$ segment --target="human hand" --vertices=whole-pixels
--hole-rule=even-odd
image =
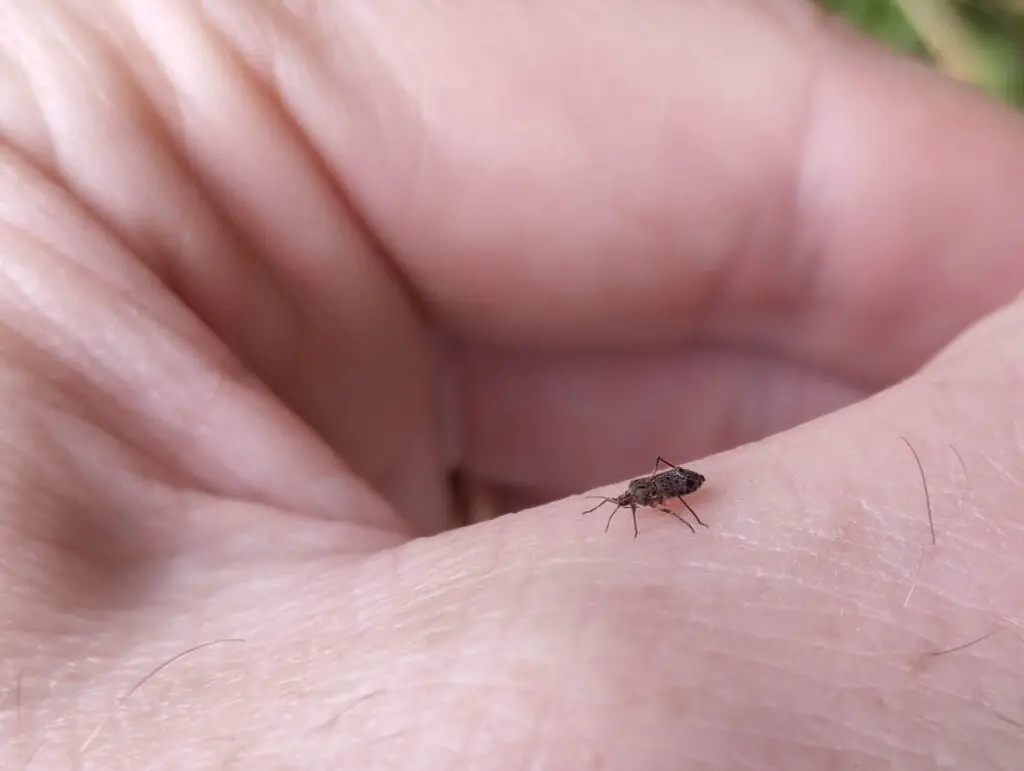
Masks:
[[[1018,117],[817,20],[804,3],[173,3],[84,4],[65,1],[5,9],[3,328],[4,441],[2,716],[0,754],[3,768],[407,768],[566,769],[1014,767],[1021,745],[1019,601],[1021,304],[985,319],[918,375],[914,372],[953,337],[1017,294],[1024,278],[1018,210],[1024,189],[1024,134]],[[638,540],[626,524],[578,516],[588,504],[574,497],[440,536],[450,507],[444,473],[453,465],[540,502],[644,471],[657,453],[682,462],[727,450],[693,463],[710,481],[692,503],[711,528],[694,536],[674,519],[644,511]],[[911,374],[906,384],[787,433],[729,450],[864,397]],[[919,451],[928,481],[935,545],[917,469],[900,435]],[[962,652],[928,655],[1003,629]]]

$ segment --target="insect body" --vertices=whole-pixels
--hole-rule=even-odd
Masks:
[[[704,476],[697,472],[669,463],[659,456],[656,461],[655,470],[651,475],[633,479],[623,493],[613,498],[598,496],[587,496],[601,499],[601,503],[589,510],[583,512],[584,515],[592,512],[606,503],[614,503],[615,507],[608,519],[605,531],[609,529],[611,520],[620,508],[630,508],[632,512],[635,538],[638,534],[636,512],[638,507],[653,508],[672,515],[684,523],[695,533],[693,526],[681,516],[664,506],[668,499],[675,498],[682,502],[701,526],[707,527],[683,497],[699,489],[706,481]],[[657,471],[661,463],[669,468],[662,471]]]

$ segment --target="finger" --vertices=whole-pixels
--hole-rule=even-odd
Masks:
[[[428,331],[366,231],[344,206],[335,182],[280,104],[259,84],[252,68],[216,32],[199,3],[106,4],[84,11],[72,3],[52,2],[31,9],[9,3],[0,12],[0,44],[8,88],[0,98],[0,131],[6,141],[3,222],[8,253],[28,284],[47,285],[52,279],[39,260],[15,258],[24,248],[20,235],[46,247],[52,262],[77,276],[77,291],[93,300],[109,294],[111,283],[126,293],[91,315],[77,317],[69,334],[103,338],[110,313],[141,314],[150,343],[142,355],[157,356],[167,338],[180,357],[205,356],[204,344],[231,349],[227,356],[246,378],[268,384],[281,403],[271,406],[290,428],[262,425],[273,448],[248,442],[248,431],[211,431],[218,419],[208,419],[205,446],[266,453],[250,470],[260,482],[298,491],[324,488],[322,482],[288,476],[305,455],[292,444],[321,443],[306,471],[332,477],[340,455],[347,469],[392,501],[419,530],[434,531],[447,521],[448,504],[435,394],[437,374]],[[138,379],[119,392],[116,401],[152,418],[146,396],[162,392],[169,401],[198,406],[210,382],[188,367],[167,374],[152,362],[145,368],[132,359]],[[190,315],[197,316],[220,340],[203,339]],[[202,466],[186,439],[177,451]],[[278,3],[264,3],[254,13],[284,10]],[[295,440],[294,433],[310,429],[320,436]],[[115,380],[122,362],[107,361]]]
[[[438,317],[461,336],[526,345],[646,345],[692,337],[765,347],[864,381],[890,380],[908,373],[967,323],[1013,295],[1024,277],[1018,255],[1024,236],[1012,223],[1024,183],[1024,132],[1017,116],[956,85],[817,20],[808,3],[605,3],[599,12],[582,3],[489,5],[485,10],[452,5],[440,13],[395,1],[343,18],[342,66],[362,73],[357,85],[349,78],[345,132],[339,133],[318,98],[295,99],[297,115],[344,178],[350,195]],[[337,51],[336,27],[329,29],[319,45]]]
[[[270,4],[197,4],[132,4],[130,18],[92,16],[84,27],[69,5],[46,6],[46,15],[11,13],[4,43],[26,88],[11,90],[2,130],[32,163],[53,174],[167,283],[365,478],[432,523],[444,505],[442,436],[433,414],[437,374],[426,327],[410,303],[406,284],[456,334],[539,345],[655,342],[692,333],[771,348],[876,381],[900,375],[1018,280],[1018,235],[1003,224],[1021,178],[1017,121],[923,72],[818,29],[806,5],[780,0],[775,5],[606,3],[599,12],[570,3],[551,6],[498,5],[485,10],[390,3],[355,12],[350,5],[319,6],[316,18]],[[77,57],[52,58],[53,29],[68,30]],[[158,68],[127,66],[110,51],[135,51],[140,44]],[[107,251],[76,243],[66,250],[102,262]],[[41,126],[34,94],[50,100]],[[922,125],[927,131],[927,163],[920,169]]]
[[[478,350],[467,352],[461,359],[462,410],[460,450],[463,468],[477,480],[503,493],[512,509],[551,500],[612,480],[648,472],[658,452],[679,464],[756,440],[853,403],[870,394],[868,390],[818,370],[743,350],[737,351],[697,348],[675,350],[669,353],[595,354],[538,353]]]

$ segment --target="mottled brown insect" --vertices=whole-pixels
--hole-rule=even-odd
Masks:
[[[664,505],[668,499],[675,498],[684,504],[699,525],[707,527],[683,497],[699,489],[707,479],[699,473],[670,463],[659,456],[656,461],[654,472],[650,475],[634,479],[630,482],[626,491],[616,497],[588,496],[602,501],[583,515],[590,513],[606,503],[617,504],[607,520],[605,532],[609,529],[611,520],[620,508],[630,508],[632,512],[635,538],[638,534],[636,512],[638,507],[652,508],[674,516],[685,524],[695,533],[694,527],[681,516]],[[661,463],[669,468],[662,471],[657,471]]]

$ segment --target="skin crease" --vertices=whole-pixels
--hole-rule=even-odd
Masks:
[[[323,3],[140,1],[6,3],[0,13],[0,186],[0,453],[0,619],[0,767],[18,769],[743,769],[1012,769],[1024,749],[1022,367],[1024,261],[1024,125],[1015,114],[867,43],[795,2]],[[643,511],[638,540],[620,512],[609,533],[577,496],[448,533],[445,470],[459,464],[490,483],[528,489],[540,501],[585,491],[614,496],[659,453],[701,471],[709,483],[689,499],[711,529],[693,534],[669,516]],[[900,434],[921,454],[936,533],[933,546],[919,471]]]

